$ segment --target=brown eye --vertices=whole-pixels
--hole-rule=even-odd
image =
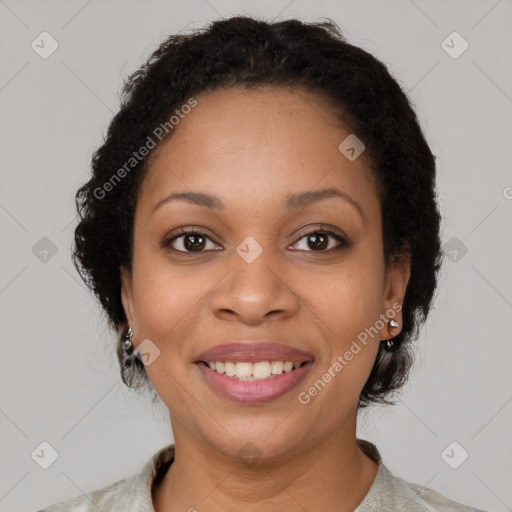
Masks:
[[[206,248],[208,240],[214,246],[213,249],[217,247],[205,233],[194,230],[182,230],[179,234],[167,239],[162,243],[162,247],[166,247],[171,246],[171,248],[179,252],[190,253],[198,253],[203,252]]]
[[[201,253],[210,250],[218,250],[219,246],[215,243],[203,231],[180,229],[177,235],[176,232],[163,240],[162,245],[163,249],[168,247],[177,252],[186,254]],[[350,246],[349,242],[337,232],[331,229],[326,229],[311,231],[300,238],[296,245],[302,242],[302,247],[298,247],[297,250],[309,252],[313,252],[324,253]],[[210,247],[207,246],[210,242]]]
[[[323,230],[318,230],[310,232],[301,238],[296,244],[299,244],[300,241],[305,240],[301,247],[297,250],[304,250],[310,252],[327,252],[344,247],[348,247],[348,243],[345,238],[332,230],[325,229]],[[334,247],[330,242],[331,240],[335,240]]]
[[[206,237],[198,234],[188,234],[183,236],[183,244],[186,250],[195,252],[204,249],[206,241]]]
[[[322,233],[314,233],[307,236],[308,240],[308,246],[315,249],[324,250],[328,248],[329,242],[329,236]]]

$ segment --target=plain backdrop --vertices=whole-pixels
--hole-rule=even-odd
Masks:
[[[272,0],[239,2],[224,0],[158,1],[34,1],[0,0],[0,112],[1,146],[0,219],[1,224],[0,307],[1,314],[0,393],[0,511],[31,511],[101,487],[140,471],[151,455],[173,440],[167,410],[161,406],[152,406],[148,396],[126,391],[121,382],[114,352],[115,339],[71,263],[70,252],[75,221],[74,192],[88,178],[90,159],[119,104],[118,95],[125,77],[136,69],[167,35],[203,26],[212,20],[236,14],[249,14],[271,19],[335,20],[350,41],[380,58],[409,93],[438,163],[438,185],[445,259],[433,310],[421,333],[412,377],[395,407],[377,407],[359,419],[358,436],[376,443],[389,470],[406,480],[430,487],[450,498],[488,511],[503,512],[512,509],[512,436],[512,338],[512,172],[512,4],[510,0],[454,1],[396,1]],[[35,456],[44,447],[58,458],[45,470]],[[45,59],[40,55],[57,44],[58,48]]]

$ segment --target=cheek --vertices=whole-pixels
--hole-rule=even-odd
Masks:
[[[348,270],[344,275],[337,274],[336,279],[344,278],[339,286],[331,286],[311,299],[316,305],[320,328],[325,341],[324,349],[320,354],[318,361],[317,372],[311,388],[302,390],[310,397],[314,415],[321,417],[325,428],[333,428],[343,420],[345,414],[357,405],[359,395],[367,380],[375,361],[379,346],[379,336],[372,337],[374,332],[371,328],[378,319],[381,312],[380,289],[376,280],[369,274],[358,273],[354,274]]]
[[[191,313],[200,300],[201,288],[200,283],[194,276],[194,272],[189,269],[179,270],[170,265],[162,249],[151,247],[149,240],[143,239],[136,247],[133,266],[133,293],[135,309],[138,322],[140,335],[152,339],[152,337],[162,342],[173,336],[173,331],[180,328],[179,320]]]
[[[186,359],[187,336],[190,336],[191,328],[190,322],[196,317],[196,308],[199,307],[201,295],[194,287],[196,280],[177,275],[176,272],[171,272],[168,266],[158,265],[154,263],[137,269],[134,267],[134,295],[137,319],[139,328],[138,341],[149,339],[158,347],[159,354],[152,363],[146,366],[146,371],[154,388],[164,403],[179,410],[186,407],[186,394],[181,383],[186,382],[188,368],[183,364]]]
[[[320,321],[319,325],[327,341],[325,351],[319,362],[320,379],[326,384],[324,400],[334,403],[341,401],[350,404],[356,400],[372,369],[377,353],[380,339],[374,328],[382,312],[383,298],[383,271],[378,251],[371,251],[367,248],[353,254],[344,264],[330,270],[328,275],[323,271],[314,276],[315,287],[304,288],[309,304],[314,305],[316,315]]]
[[[154,336],[158,339],[163,339],[164,334],[169,331],[172,327],[184,313],[186,306],[186,297],[180,291],[175,281],[168,280],[155,269],[151,276],[147,278],[142,278],[134,281],[134,293],[135,307],[141,335],[148,337]]]
[[[366,329],[374,325],[382,312],[383,300],[383,275],[379,266],[372,258],[365,258],[356,254],[342,265],[329,269],[328,274],[324,269],[310,275],[305,282],[302,293],[307,299],[308,304],[314,305],[315,312],[323,322],[325,330],[333,340],[338,340],[335,344],[338,350],[343,350],[344,346]],[[314,287],[310,286],[311,282],[315,283]]]

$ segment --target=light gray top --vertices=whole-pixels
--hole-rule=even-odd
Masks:
[[[150,458],[140,473],[116,482],[86,495],[82,495],[59,503],[38,511],[39,512],[95,512],[99,510],[111,512],[154,512],[151,494],[152,484],[161,480],[174,459],[174,445],[172,444],[161,449]],[[406,481],[393,475],[383,463],[376,446],[371,442],[361,439],[356,440],[362,451],[378,463],[379,467],[374,483],[365,497],[354,512],[380,512],[384,511],[417,512],[485,512],[485,511],[467,506],[449,499],[435,491]]]

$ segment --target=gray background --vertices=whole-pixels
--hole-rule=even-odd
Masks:
[[[152,406],[148,397],[124,390],[114,354],[115,337],[107,330],[98,307],[76,274],[69,255],[75,223],[74,193],[86,179],[91,155],[117,108],[122,78],[137,68],[163,38],[184,29],[198,27],[221,16],[244,13],[279,19],[298,17],[312,22],[326,16],[337,22],[350,40],[382,59],[409,92],[438,161],[438,184],[446,256],[434,310],[421,335],[413,375],[395,408],[375,408],[360,418],[357,435],[376,443],[387,466],[399,477],[434,489],[451,498],[489,511],[512,510],[511,468],[512,432],[512,272],[511,268],[512,162],[512,1],[326,1],[284,0],[237,2],[225,0],[157,1],[0,1],[1,45],[0,89],[1,169],[0,210],[1,227],[0,306],[2,325],[0,364],[0,510],[30,511],[106,485],[139,471],[150,456],[173,439],[166,409]],[[45,60],[30,47],[43,30],[49,32],[60,46]],[[59,453],[56,461],[43,470],[30,455],[45,440]],[[467,51],[452,59],[441,43],[455,30],[469,43]],[[451,442],[458,442],[449,460],[454,464],[466,450],[470,457],[455,470],[441,456]],[[448,39],[452,53],[461,49],[461,41]]]

